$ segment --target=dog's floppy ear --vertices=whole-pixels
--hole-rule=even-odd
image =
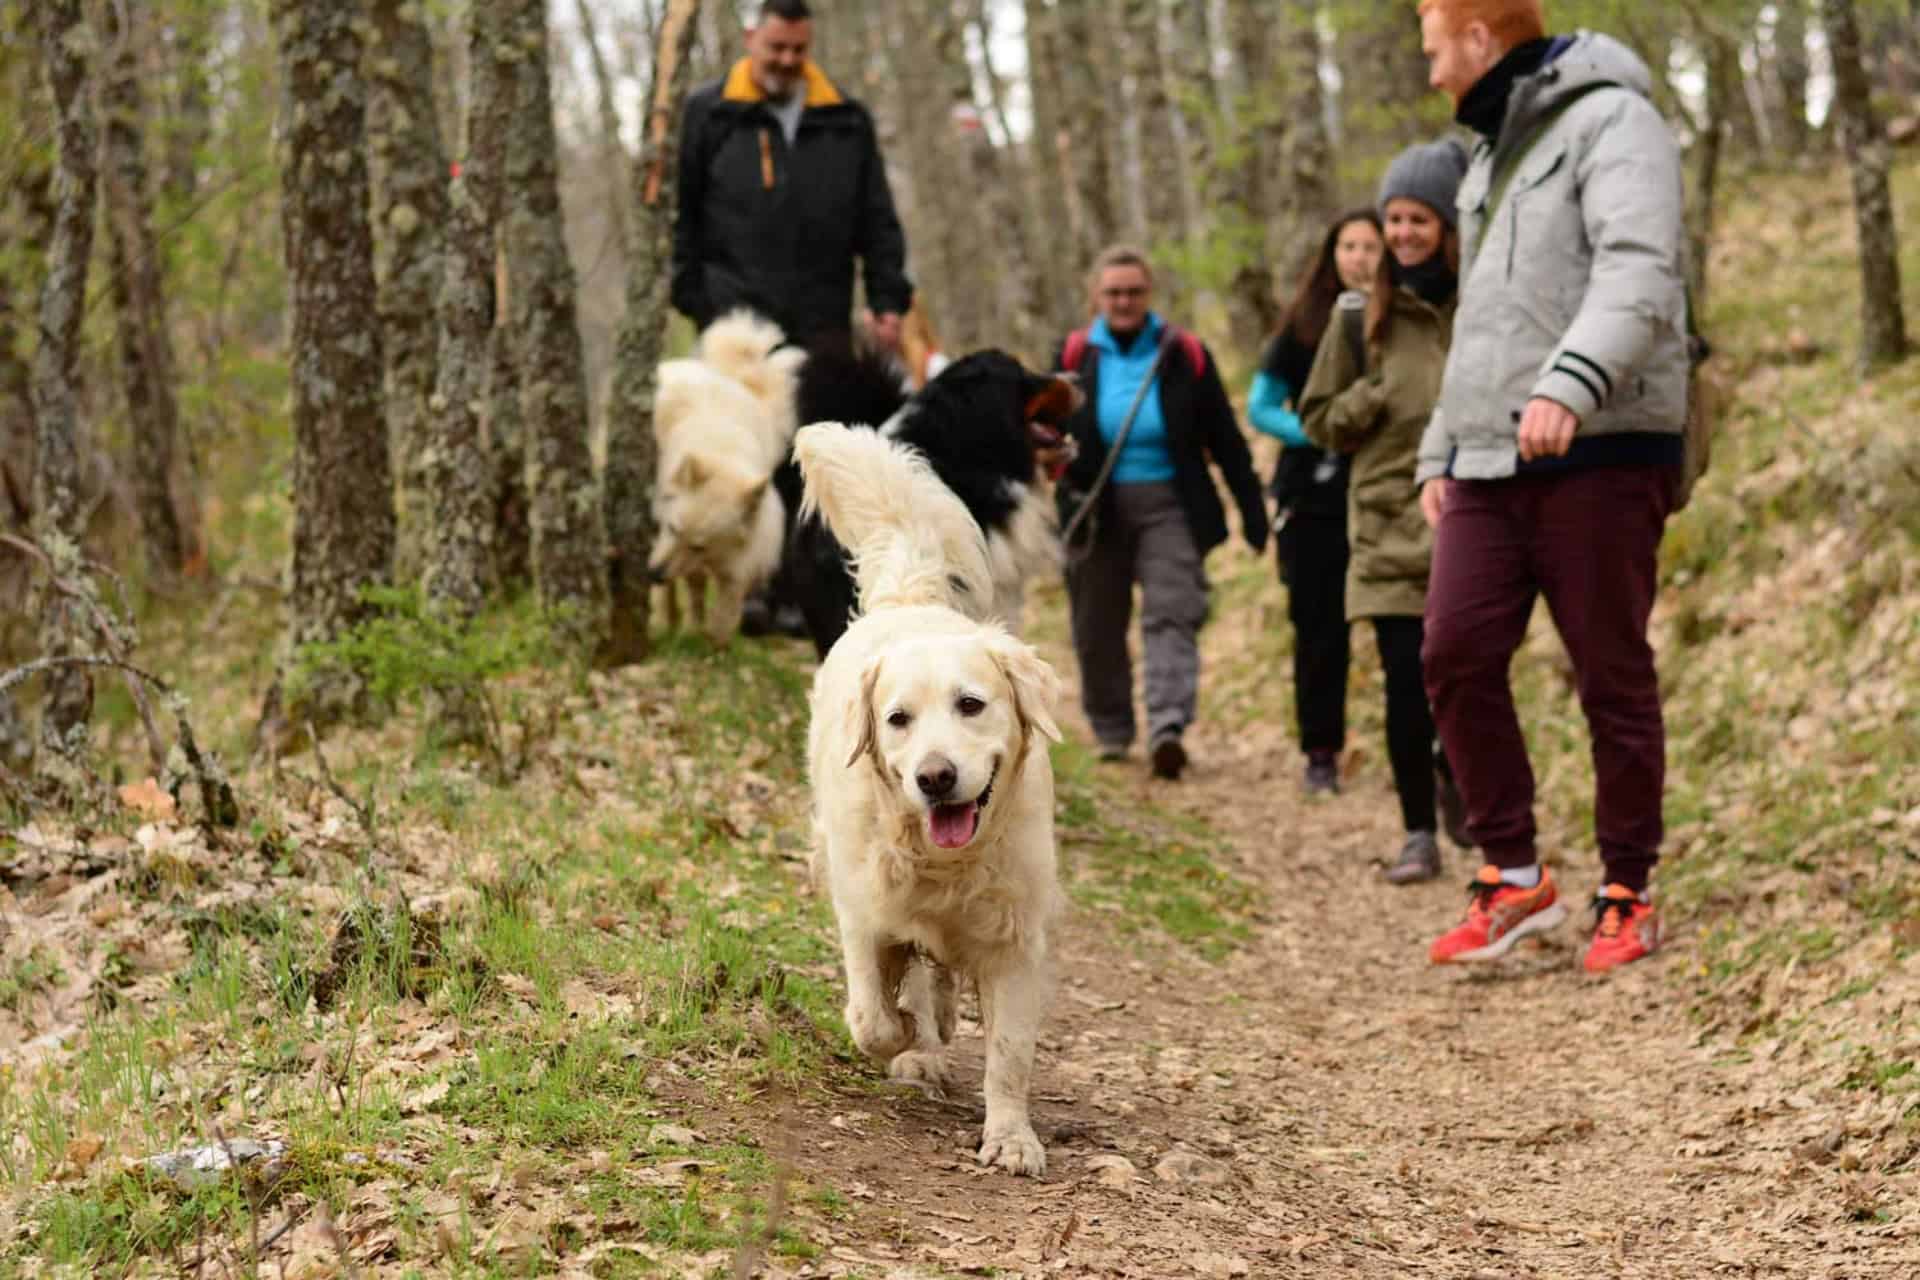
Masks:
[[[1054,711],[1061,689],[1059,677],[1032,647],[1009,636],[995,639],[990,648],[990,654],[1012,691],[1015,714],[1024,736],[1030,730],[1036,730],[1051,741],[1060,742],[1063,736],[1054,719]]]
[[[873,701],[881,669],[880,661],[878,657],[870,661],[862,675],[858,702],[848,709],[848,735],[856,737],[856,743],[846,761],[846,767],[853,767],[863,754],[872,754],[876,768],[882,768],[877,745],[877,717]]]
[[[1085,397],[1074,377],[1069,374],[1057,374],[1052,376],[1031,378],[1027,388],[1024,413],[1027,421],[1058,427],[1084,404]]]

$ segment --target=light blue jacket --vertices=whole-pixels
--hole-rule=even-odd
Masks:
[[[1089,327],[1088,343],[1100,352],[1096,418],[1103,441],[1111,446],[1158,351],[1165,323],[1151,311],[1142,329],[1124,353],[1102,316]],[[1143,398],[1110,477],[1115,486],[1172,482],[1175,472],[1159,395],[1159,377],[1156,372],[1153,386]]]
[[[1299,415],[1287,404],[1293,397],[1293,392],[1286,382],[1264,370],[1255,373],[1249,395],[1248,413],[1251,423],[1263,433],[1281,440],[1288,447],[1310,446],[1311,442],[1305,433]]]

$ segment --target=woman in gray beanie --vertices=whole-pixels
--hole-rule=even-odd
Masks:
[[[1441,872],[1436,809],[1446,807],[1449,833],[1461,844],[1464,824],[1443,758],[1439,758],[1421,667],[1422,624],[1432,544],[1413,481],[1421,436],[1437,400],[1452,330],[1459,262],[1455,199],[1469,157],[1456,142],[1445,140],[1412,146],[1393,160],[1377,197],[1388,249],[1365,305],[1361,341],[1351,341],[1345,323],[1330,324],[1320,344],[1300,407],[1306,435],[1326,449],[1350,455],[1349,524],[1351,551],[1345,599],[1348,620],[1371,619],[1385,673],[1388,752],[1407,836],[1385,875],[1396,885],[1431,879]]]

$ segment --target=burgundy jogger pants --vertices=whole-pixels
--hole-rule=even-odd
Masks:
[[[1427,607],[1422,665],[1437,728],[1467,807],[1469,831],[1492,865],[1515,868],[1536,862],[1535,784],[1508,678],[1511,659],[1523,640],[1536,598],[1543,595],[1573,665],[1579,698],[1589,727],[1596,778],[1595,828],[1607,882],[1644,891],[1663,837],[1664,730],[1657,673],[1646,633],[1657,581],[1657,548],[1674,500],[1678,469],[1663,465],[1593,467],[1452,484],[1435,540]]]

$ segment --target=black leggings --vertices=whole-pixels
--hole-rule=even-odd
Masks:
[[[1303,515],[1296,512],[1275,538],[1280,580],[1287,585],[1289,617],[1295,633],[1294,687],[1299,739],[1303,752],[1338,752],[1344,748],[1345,722],[1344,714],[1350,658],[1350,628],[1345,614],[1344,588],[1349,552],[1344,515]]]
[[[1436,830],[1435,728],[1424,685],[1421,654],[1425,630],[1421,616],[1379,616],[1372,618],[1387,688],[1386,729],[1389,758],[1407,832]]]

